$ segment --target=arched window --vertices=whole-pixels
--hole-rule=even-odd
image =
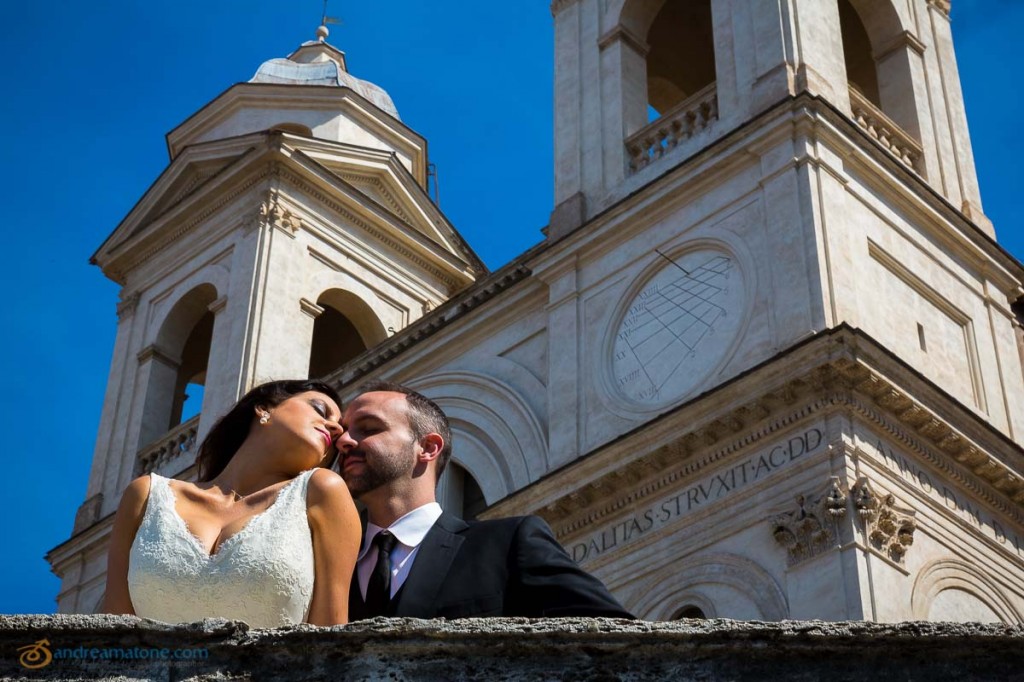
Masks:
[[[699,606],[692,604],[688,604],[680,609],[672,618],[672,620],[687,619],[707,619],[704,610]]]
[[[443,508],[452,512],[464,519],[471,520],[475,519],[487,506],[480,486],[469,472],[457,463],[450,461],[445,469],[438,484],[437,493],[437,499]]]
[[[325,291],[318,299],[316,304],[324,310],[315,318],[310,352],[309,377],[317,378],[326,376],[374,345],[384,340],[387,335],[379,319],[369,306],[361,298],[350,292],[338,289]]]
[[[323,305],[324,311],[315,319],[309,369],[309,376],[313,378],[325,376],[366,350],[366,346],[356,328],[346,316],[329,305]]]

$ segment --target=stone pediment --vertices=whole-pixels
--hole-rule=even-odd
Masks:
[[[370,201],[421,233],[425,237],[454,251],[471,252],[467,244],[410,173],[391,155],[373,157],[374,153],[364,149],[360,155],[332,153],[328,150],[305,148],[304,152]]]
[[[409,172],[392,153],[273,131],[191,146],[175,159],[92,257],[108,276],[120,283],[128,271],[201,224],[211,224],[210,219],[246,193],[264,185],[291,184],[293,196],[307,198],[288,206],[292,213],[301,218],[303,200],[328,207],[321,220],[339,222],[328,217],[332,211],[342,216],[340,222],[359,226],[367,233],[423,262],[436,263],[446,280],[487,272],[484,265],[430,200]],[[237,228],[240,219],[216,220],[217,229]]]
[[[175,159],[190,146],[295,123],[313,128],[315,138],[341,142],[352,142],[395,152],[404,159],[407,167],[420,185],[426,187],[426,141],[414,131],[348,87],[262,83],[241,83],[231,87],[191,116],[166,135],[170,158]]]
[[[570,537],[614,519],[625,509],[638,509],[680,486],[683,481],[700,481],[739,453],[756,452],[775,445],[781,434],[790,434],[794,428],[819,431],[815,448],[847,448],[832,442],[812,424],[840,411],[872,425],[899,442],[945,477],[1009,517],[1024,520],[1024,453],[1019,447],[966,408],[915,372],[861,331],[844,326],[823,332],[734,379],[595,450],[558,477],[548,477],[493,505],[484,516],[495,517],[534,512],[547,520],[560,538]]]
[[[242,156],[240,153],[208,160],[201,160],[177,166],[175,176],[166,183],[167,187],[139,222],[140,227],[153,222],[157,218],[198,190],[201,186]]]

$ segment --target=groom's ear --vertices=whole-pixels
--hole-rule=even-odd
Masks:
[[[440,434],[434,433],[428,433],[419,440],[420,451],[417,456],[418,461],[427,462],[436,460],[440,455],[444,447],[444,439]]]

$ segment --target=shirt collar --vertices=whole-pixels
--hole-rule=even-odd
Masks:
[[[435,501],[419,507],[405,514],[390,525],[386,530],[390,531],[402,545],[413,548],[418,546],[442,513],[442,507]],[[361,560],[369,550],[376,535],[386,529],[368,521],[362,548],[358,558]]]

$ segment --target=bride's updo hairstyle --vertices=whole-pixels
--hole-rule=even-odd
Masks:
[[[331,398],[340,408],[341,400],[335,390],[324,382],[311,380],[283,380],[264,383],[250,390],[222,417],[212,427],[201,444],[196,460],[199,482],[209,482],[222,471],[244,442],[256,417],[257,407],[268,409],[276,406],[292,396],[306,392],[319,392]]]

